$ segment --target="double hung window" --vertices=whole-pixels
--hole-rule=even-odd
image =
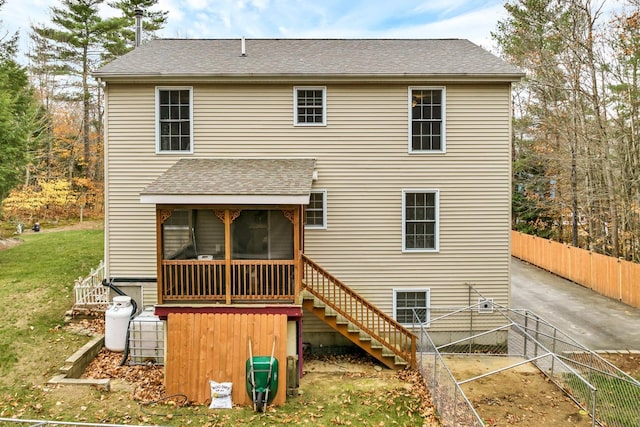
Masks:
[[[424,252],[429,251],[433,252],[439,250],[439,238],[438,234],[439,222],[439,190],[403,190],[403,251],[408,252]]]
[[[180,87],[178,88],[156,88],[157,142],[157,153],[193,153],[193,129],[192,106],[192,88]]]
[[[327,210],[326,203],[327,195],[326,190],[315,190],[310,192],[310,201],[305,210],[305,228],[316,228],[323,229],[327,227],[326,210]]]
[[[445,88],[426,88],[409,88],[410,115],[409,134],[409,153],[415,153],[440,152],[445,152]]]

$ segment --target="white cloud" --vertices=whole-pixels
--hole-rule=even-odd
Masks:
[[[211,7],[211,3],[207,0],[186,0],[186,4],[188,8],[188,9],[197,10],[205,10]]]
[[[59,4],[54,0],[8,0],[0,10],[0,19],[2,22],[2,29],[12,33],[19,31],[24,37],[28,37],[27,34],[30,30],[31,24],[46,24],[50,19],[50,6]]]
[[[467,38],[485,47],[491,47],[490,31],[495,29],[498,19],[506,14],[500,0],[490,0],[490,6],[472,7],[476,0],[450,0],[443,2],[404,0],[323,0],[319,1],[285,0],[160,0],[155,9],[168,11],[168,25],[158,34],[163,37],[214,38],[239,37],[243,36],[255,38],[277,37],[326,38],[386,37],[393,38]],[[12,32],[19,28],[24,40],[28,40],[29,25],[33,23],[50,24],[49,8],[53,5],[60,6],[60,0],[8,0],[0,12],[0,18],[3,22],[2,29]],[[450,16],[444,20],[434,21],[445,15]]]
[[[469,5],[469,1],[465,0],[449,0],[445,1],[426,1],[419,5],[414,8],[414,12],[419,13],[424,13],[428,12],[435,13],[450,13],[456,10],[463,9],[465,5]]]
[[[171,20],[175,22],[180,23],[184,20],[185,15],[181,6],[177,5],[175,0],[159,0],[158,4],[156,9],[159,10],[168,11]]]
[[[498,21],[504,19],[507,13],[501,5],[494,5],[486,8],[474,10],[470,12],[447,19],[428,23],[390,29],[379,36],[383,37],[398,38],[452,38],[467,39],[479,45],[488,50],[493,50],[494,46],[490,33],[495,30]]]

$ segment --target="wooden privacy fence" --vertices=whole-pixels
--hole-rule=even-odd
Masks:
[[[271,356],[275,340],[274,356],[279,362],[278,369],[279,385],[272,405],[282,405],[286,400],[287,316],[282,314],[234,313],[170,313],[167,320],[167,346],[165,372],[165,384],[167,395],[185,394],[189,400],[198,404],[209,404],[211,397],[211,390],[209,380],[232,383],[232,400],[234,404],[249,405],[253,403],[246,389],[246,362],[249,357],[249,340],[251,340],[253,356]]]
[[[513,256],[530,263],[586,287],[600,294],[635,307],[640,307],[640,264],[635,263],[599,254],[583,249],[515,231],[511,231],[511,252]]]

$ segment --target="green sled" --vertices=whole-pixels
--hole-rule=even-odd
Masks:
[[[277,392],[278,384],[278,360],[269,356],[256,356],[246,361],[246,389],[249,396],[254,402],[258,411],[262,411],[263,407],[272,402]]]

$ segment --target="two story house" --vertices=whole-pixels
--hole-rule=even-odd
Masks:
[[[154,305],[156,314],[166,322],[166,392],[187,394],[194,403],[209,399],[208,380],[234,381],[233,402],[250,403],[243,381],[250,345],[254,355],[276,354],[282,379],[300,371],[303,344],[313,347],[357,344],[390,368],[415,364],[416,339],[409,327],[417,323],[428,325],[433,308],[469,305],[469,284],[501,305],[509,302],[511,142],[511,85],[523,76],[520,71],[467,40],[331,39],[152,40],[94,73],[105,85],[105,259],[108,276],[137,295],[139,305]],[[274,403],[285,401],[285,386],[280,387]],[[441,334],[455,333],[457,326],[453,321]]]

